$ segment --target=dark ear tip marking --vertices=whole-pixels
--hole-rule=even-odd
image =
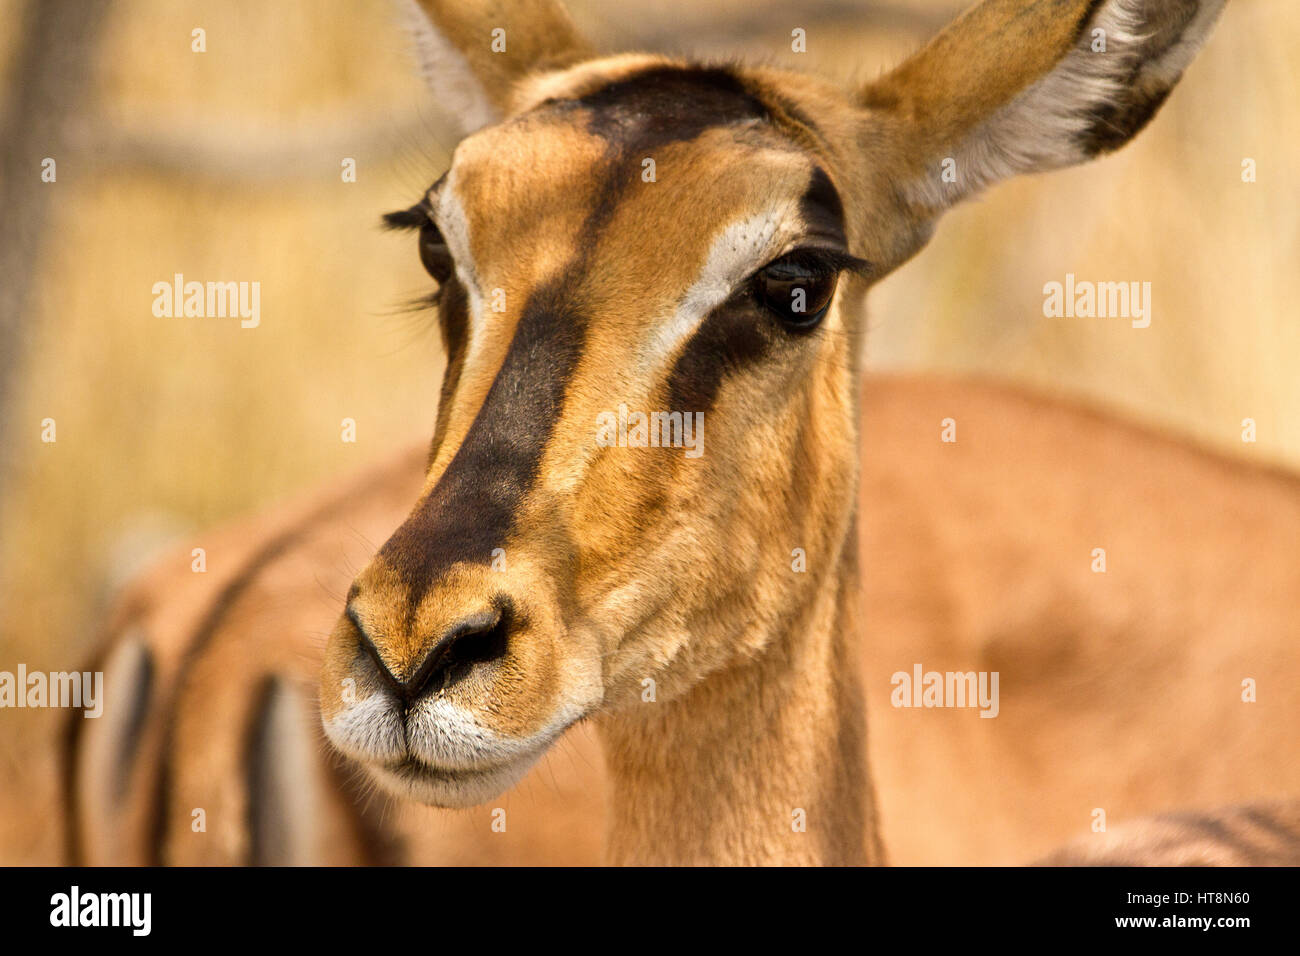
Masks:
[[[1118,149],[1134,137],[1152,120],[1173,89],[1171,85],[1149,92],[1135,91],[1131,97],[1099,113],[1090,127],[1079,135],[1080,148],[1087,157],[1092,158]]]

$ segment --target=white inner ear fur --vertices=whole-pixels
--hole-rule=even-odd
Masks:
[[[463,136],[499,121],[501,114],[475,76],[466,57],[448,41],[413,0],[403,0],[401,5],[408,30],[413,37],[422,72],[436,99]]]
[[[992,184],[1018,174],[1045,171],[1083,162],[1091,157],[1082,149],[1083,134],[1094,122],[1094,110],[1121,99],[1146,37],[1139,30],[1146,20],[1141,11],[1159,0],[1109,0],[1091,20],[1074,48],[1062,59],[1058,66],[991,115],[945,157],[930,157],[924,178],[909,183],[904,190],[911,201],[934,210],[942,209]],[[1157,57],[1143,62],[1132,82],[1136,86],[1152,83],[1166,88],[1174,84],[1205,39],[1226,0],[1201,0],[1197,13],[1185,28],[1179,40]],[[956,182],[943,182],[941,164],[948,156],[955,161]],[[1094,30],[1105,30],[1106,54],[1092,52]]]

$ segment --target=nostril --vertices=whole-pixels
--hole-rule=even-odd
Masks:
[[[491,607],[463,618],[445,631],[409,678],[403,679],[391,669],[351,605],[346,608],[345,614],[354,627],[361,650],[372,659],[378,674],[398,697],[408,706],[424,694],[437,692],[463,679],[476,665],[488,663],[504,656],[508,648],[508,639],[514,616],[513,603],[507,598],[499,596]]]
[[[470,673],[476,665],[489,663],[504,657],[508,646],[508,637],[512,616],[512,607],[507,600],[498,600],[493,607],[469,616],[456,623],[435,644],[418,670],[404,685],[406,699],[413,700],[425,694],[433,693],[457,683]]]
[[[372,661],[378,674],[398,695],[404,697],[406,693],[405,684],[394,675],[361,621],[353,606],[349,604],[345,610],[345,614],[355,630],[360,648]]]

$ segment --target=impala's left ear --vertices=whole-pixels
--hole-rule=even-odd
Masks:
[[[938,212],[990,184],[1012,176],[1073,165],[1122,146],[1152,118],[1210,32],[1226,0],[984,0],[899,67],[861,91],[860,99],[878,126],[890,131],[894,168],[904,170],[900,187],[905,199],[922,214]]]
[[[411,11],[418,52],[425,75],[439,103],[456,119],[463,135],[500,120],[508,108],[511,92],[519,81],[532,72],[568,66],[592,54],[578,34],[562,4],[551,0],[404,0]]]

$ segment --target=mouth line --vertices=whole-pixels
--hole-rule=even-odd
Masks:
[[[530,763],[546,750],[570,727],[583,718],[578,718],[567,723],[557,732],[550,734],[528,751],[486,766],[462,768],[445,768],[428,763],[409,753],[403,759],[377,764],[378,768],[397,777],[408,781],[431,782],[446,784],[458,784],[490,777],[510,771],[521,763]]]
[[[432,782],[447,784],[462,784],[468,781],[489,777],[510,769],[517,762],[512,760],[483,767],[467,768],[443,768],[425,762],[414,756],[408,756],[398,761],[381,764],[383,770],[398,777],[409,781]]]

